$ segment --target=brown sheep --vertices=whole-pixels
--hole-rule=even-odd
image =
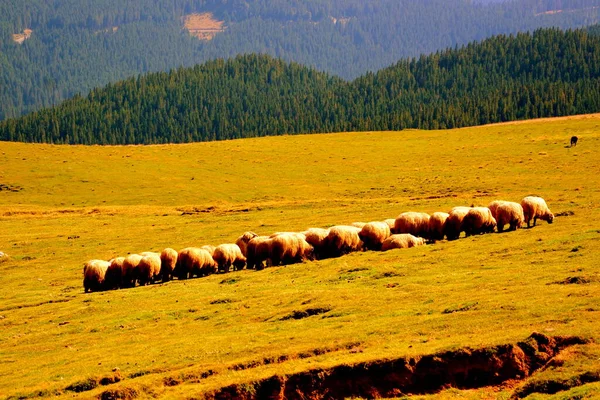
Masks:
[[[490,209],[486,207],[472,207],[465,216],[462,223],[461,231],[464,231],[467,237],[473,235],[493,232],[496,225],[496,221],[492,215]]]
[[[240,249],[242,253],[246,258],[247,256],[247,245],[250,240],[258,236],[256,233],[248,231],[243,234],[239,237],[238,238],[235,243]]]
[[[324,255],[327,257],[338,257],[348,253],[363,250],[364,244],[360,238],[359,235],[361,228],[351,226],[339,225],[330,228],[329,233],[324,242]]]
[[[229,272],[231,266],[233,265],[235,270],[239,270],[243,269],[246,263],[246,257],[244,257],[238,245],[234,244],[221,244],[215,248],[213,258],[217,264],[220,271]]]
[[[445,226],[445,235],[448,240],[454,240],[458,239],[462,230],[462,226],[463,220],[466,215],[471,209],[470,207],[457,206],[453,208],[449,213]]]
[[[83,273],[84,278],[83,280],[84,292],[93,291],[97,291],[104,290],[105,276],[107,270],[110,265],[110,262],[102,260],[90,260],[84,264]]]
[[[386,251],[394,249],[401,249],[424,245],[425,243],[425,239],[415,236],[411,234],[395,234],[390,236],[383,242],[382,247],[382,251]]]
[[[329,233],[329,229],[319,228],[310,228],[303,232],[306,241],[312,246],[313,246],[315,259],[319,259],[322,258],[322,254],[324,249],[325,241]]]
[[[138,266],[143,256],[138,254],[133,254],[126,256],[123,265],[123,276],[122,287],[134,287],[137,280],[138,272]]]
[[[110,260],[110,265],[107,270],[105,276],[105,288],[108,290],[117,289],[122,287],[123,275],[123,264],[126,258],[122,257],[118,257]]]
[[[249,241],[247,245],[247,268],[250,269],[262,270],[264,267],[263,262],[266,262],[269,258],[270,246],[272,239],[266,236],[257,236]]]
[[[273,266],[286,265],[301,262],[305,260],[314,260],[314,248],[303,238],[297,234],[290,233],[286,234],[281,234],[271,239],[269,257]]]
[[[395,219],[393,218],[389,219],[386,219],[384,222],[389,225],[390,231],[393,234],[397,233],[395,231]]]
[[[178,252],[171,248],[165,248],[160,255],[161,263],[161,267],[160,274],[163,282],[166,282],[172,279],[174,270],[176,266],[178,257]]]
[[[492,213],[495,219],[496,219],[498,232],[503,232],[505,224],[509,224],[510,226],[509,230],[515,230],[521,227],[524,221],[524,214],[522,206],[518,203],[514,202],[503,202],[496,207],[495,215]]]
[[[144,286],[155,281],[160,274],[161,266],[161,259],[159,253],[151,253],[143,256],[138,265],[138,274],[137,278],[140,286]]]
[[[200,277],[209,275],[217,272],[218,267],[217,264],[207,250],[200,248],[195,248],[191,247],[183,249],[179,252],[176,267],[173,273],[180,279],[186,279],[195,275]]]
[[[211,258],[214,254],[214,250],[215,252],[216,247],[212,245],[203,245],[205,246],[201,246],[200,248],[207,251],[211,256]]]
[[[427,237],[429,232],[429,225],[430,215],[426,213],[418,212],[404,212],[397,217],[395,221],[395,227],[394,231],[399,234],[402,233],[409,233],[421,237]]]
[[[533,226],[535,226],[538,218],[539,219],[546,221],[550,224],[553,223],[554,215],[549,209],[544,199],[540,197],[532,196],[527,196],[521,201],[521,205],[523,209],[524,215],[524,219],[527,223],[527,226],[529,229],[531,220],[533,219]]]
[[[429,225],[429,239],[434,241],[439,240],[443,240],[445,233],[445,228],[446,224],[449,214],[442,212],[435,212],[430,216]]]
[[[391,235],[391,231],[389,225],[385,222],[378,222],[370,222],[364,225],[359,233],[359,237],[364,244],[365,248],[372,250],[381,250],[382,243]]]

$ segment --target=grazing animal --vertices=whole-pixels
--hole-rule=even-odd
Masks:
[[[283,265],[287,265],[304,261],[305,260],[314,260],[314,249],[302,236],[292,233],[285,233],[275,236],[270,243],[270,248],[269,257],[273,266]]]
[[[137,276],[138,282],[140,286],[144,286],[155,281],[159,277],[161,268],[161,259],[160,254],[156,253],[146,253],[140,261],[138,265],[138,272]]]
[[[487,207],[489,208],[491,212],[493,217],[497,219],[496,212],[497,208],[502,204],[507,202],[503,200],[496,200],[489,203]]]
[[[83,280],[84,292],[88,292],[104,290],[105,276],[107,270],[110,265],[110,262],[102,260],[90,260],[84,264],[83,273],[84,278]]]
[[[110,264],[106,272],[105,277],[105,289],[109,290],[116,289],[122,287],[123,277],[123,266],[125,259],[124,257],[116,257],[110,261]]]
[[[493,217],[496,219],[498,232],[503,232],[505,224],[509,224],[509,230],[515,230],[521,227],[524,221],[524,214],[522,206],[518,203],[505,201],[500,204],[496,207],[495,212],[492,212]]]
[[[458,206],[453,208],[449,213],[445,226],[445,235],[449,241],[458,239],[462,231],[463,221],[464,218],[471,208],[469,207]]]
[[[362,229],[366,223],[362,222],[354,222],[350,225],[354,227],[360,228]]]
[[[538,218],[539,219],[546,221],[550,224],[553,223],[554,215],[549,209],[544,199],[540,197],[532,196],[528,196],[522,199],[521,204],[524,214],[524,219],[527,223],[527,226],[529,229],[531,220],[533,219],[533,226],[535,226]]]
[[[178,255],[177,251],[171,248],[165,248],[160,255],[161,263],[161,267],[160,274],[163,282],[171,280],[177,263]]]
[[[382,251],[386,251],[394,249],[402,249],[420,246],[425,244],[425,239],[415,236],[411,234],[395,234],[390,236],[383,242],[382,247]]]
[[[472,207],[464,217],[462,224],[461,231],[464,231],[467,237],[473,235],[493,232],[497,224],[489,208],[485,207]]]
[[[397,217],[395,221],[395,227],[394,231],[399,234],[400,233],[409,233],[419,237],[428,237],[429,229],[429,225],[430,215],[426,213],[418,212],[404,212]]]
[[[267,262],[269,258],[270,254],[270,247],[272,240],[272,238],[265,236],[257,236],[249,241],[247,245],[247,269],[251,269],[262,270],[264,266],[263,262]]]
[[[445,234],[445,230],[446,222],[449,216],[449,213],[439,212],[435,212],[430,216],[429,223],[429,227],[428,232],[429,230],[428,238],[434,241],[439,240],[443,240]]]
[[[578,141],[578,137],[576,136],[572,136],[570,140],[570,146],[572,147],[576,146]]]
[[[319,228],[310,228],[303,232],[306,241],[312,246],[313,246],[315,259],[319,259],[322,258],[323,253],[326,239],[329,233],[329,229]]]
[[[234,270],[239,270],[243,269],[246,263],[246,257],[242,254],[241,250],[238,245],[234,244],[221,244],[215,248],[213,256],[214,261],[217,263],[219,271],[228,272],[233,264]]]
[[[134,287],[137,280],[138,274],[138,266],[143,256],[138,254],[133,254],[126,256],[123,265],[123,274],[122,287]]]
[[[200,277],[209,275],[217,272],[218,268],[217,264],[207,250],[200,248],[191,247],[183,249],[179,252],[176,267],[173,273],[180,279],[186,279],[195,275]]]
[[[395,231],[395,218],[390,218],[392,219],[386,219],[384,222],[388,224],[391,233],[393,234],[397,233]]]
[[[237,239],[235,243],[240,249],[242,253],[246,258],[247,254],[247,245],[250,240],[258,236],[256,233],[248,231],[243,234],[239,237]]]
[[[207,251],[211,256],[211,258],[214,254],[214,250],[215,252],[216,247],[212,245],[203,245],[205,246],[201,246],[200,248]]]
[[[365,248],[372,250],[381,250],[382,245],[385,240],[391,235],[391,231],[389,225],[385,222],[370,222],[364,225],[359,233],[359,237],[364,244]]]
[[[329,233],[324,242],[324,249],[325,257],[338,257],[348,253],[363,250],[364,244],[358,235],[362,228],[351,226],[339,225],[330,228]]]

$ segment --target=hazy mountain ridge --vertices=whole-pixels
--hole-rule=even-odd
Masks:
[[[258,52],[301,63],[349,79],[359,76],[369,70],[378,70],[402,58],[416,56],[501,33],[512,33],[544,26],[574,27],[598,22],[599,10],[586,8],[600,5],[600,0],[574,0],[570,4],[587,10],[573,13],[539,14],[556,6],[554,0],[529,0],[488,4],[465,0],[434,0],[426,2],[415,2],[411,0],[376,0],[365,3],[357,0],[313,0],[300,2],[289,0],[228,1],[220,0],[129,1],[125,3],[112,0],[82,0],[52,1],[32,0],[17,2],[2,0],[0,4],[0,79],[3,89],[0,93],[0,119],[23,114],[47,106],[55,105],[77,93],[85,94],[92,88],[149,71],[163,71],[180,66],[188,66],[220,57],[232,57],[238,54]],[[182,17],[188,13],[210,11],[225,22],[227,29],[209,42],[202,42],[189,36],[182,28]],[[11,37],[27,28],[33,29],[31,37],[19,45]]]

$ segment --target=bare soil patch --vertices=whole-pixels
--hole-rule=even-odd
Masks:
[[[183,17],[184,27],[191,35],[196,37],[201,40],[211,40],[215,35],[224,31],[225,30],[224,21],[217,20],[212,13],[193,13],[195,14],[190,14]]]

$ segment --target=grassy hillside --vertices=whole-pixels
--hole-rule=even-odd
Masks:
[[[185,397],[202,395],[230,385],[251,390],[253,383],[274,375],[423,355],[468,347],[481,348],[522,341],[535,331],[549,336],[574,335],[599,341],[600,277],[597,261],[600,190],[596,155],[600,149],[600,114],[570,118],[441,131],[376,132],[265,138],[184,145],[114,147],[61,146],[6,143],[0,145],[0,250],[10,256],[0,264],[0,393],[6,397],[59,395],[86,398],[112,395]],[[530,193],[543,196],[556,216],[555,222],[509,233],[487,235],[386,253],[368,252],[315,262],[257,271],[243,271],[126,290],[84,294],[81,273],[83,261],[148,250],[230,242],[247,229],[262,233],[389,218],[408,210],[432,212],[458,205],[485,205],[494,199],[519,200]],[[516,390],[525,393],[547,390],[548,382],[575,382],[581,375],[597,377],[599,347],[594,343],[567,348],[553,365],[522,382],[512,380],[501,387],[443,391],[443,398],[507,398]],[[587,383],[558,394],[600,396],[600,384]],[[318,309],[318,315],[297,319],[287,317]],[[576,148],[567,147],[571,135],[581,138]]]

